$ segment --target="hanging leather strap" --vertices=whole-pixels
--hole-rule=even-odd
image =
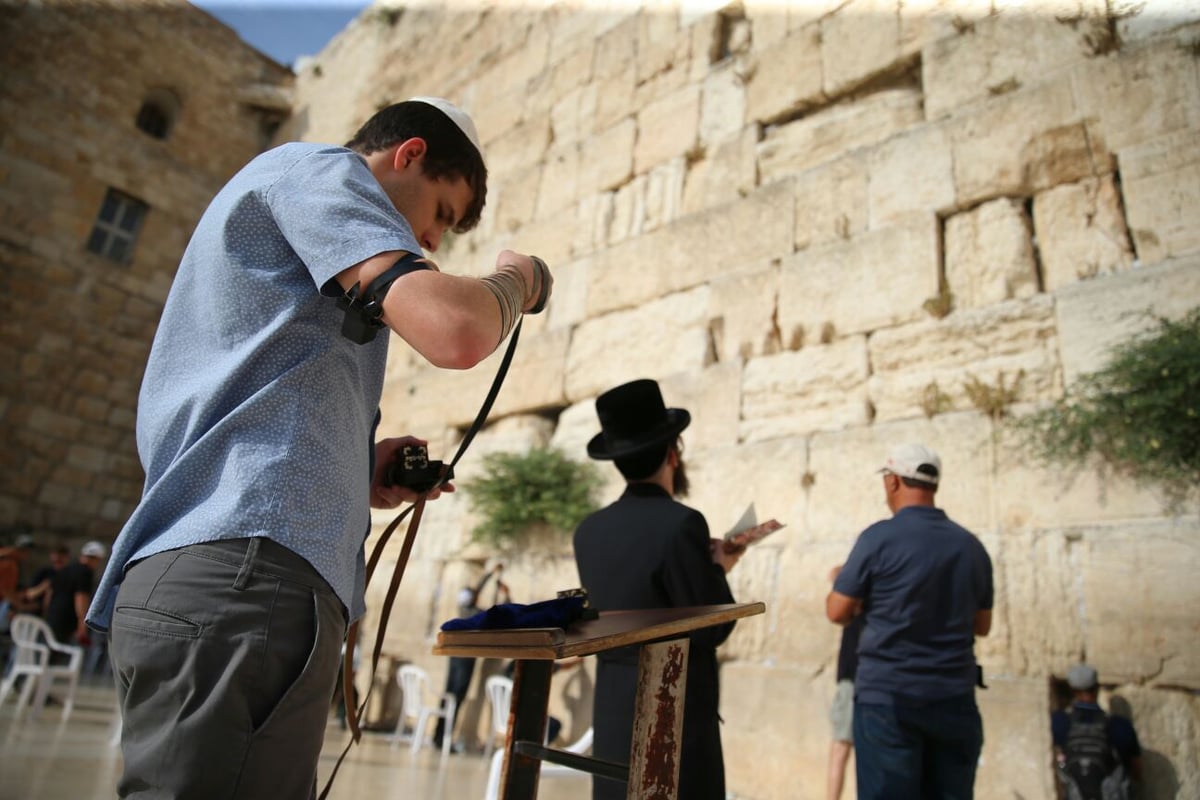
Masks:
[[[375,544],[367,564],[365,586],[369,585],[391,535],[406,517],[411,517],[383,604],[372,651],[368,692],[356,709],[353,699],[353,656],[358,637],[359,621],[352,622],[347,632],[343,665],[343,699],[346,709],[346,722],[352,737],[338,759],[319,799],[327,798],[334,779],[351,747],[361,739],[360,719],[375,685],[375,678],[391,610],[408,562],[425,505],[426,497],[433,487],[422,494],[391,521]],[[463,438],[453,459],[443,469],[443,476],[450,472],[462,457],[475,436],[485,423],[509,369],[520,334],[523,317],[515,324],[507,348],[488,393],[475,419]],[[442,477],[434,488],[441,486],[446,480]]]

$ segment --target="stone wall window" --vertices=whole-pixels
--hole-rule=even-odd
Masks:
[[[87,245],[87,250],[119,263],[128,263],[131,258],[136,240],[148,209],[145,203],[124,193],[110,188],[107,192]]]
[[[148,93],[136,116],[135,123],[139,129],[151,136],[160,139],[166,139],[171,131],[180,110],[180,103],[177,96],[172,91],[165,89],[154,89]]]

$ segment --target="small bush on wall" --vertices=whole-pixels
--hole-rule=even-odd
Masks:
[[[472,531],[472,539],[501,548],[509,547],[525,535],[544,526],[564,534],[571,532],[589,514],[597,509],[596,495],[603,481],[592,463],[574,461],[557,449],[537,447],[523,453],[494,453],[484,456],[484,476],[465,485],[470,506],[484,518]]]
[[[1044,462],[1078,464],[1091,455],[1097,455],[1117,472],[1162,488],[1175,504],[1199,492],[1200,482],[1200,307],[1177,321],[1159,319],[1155,328],[1114,348],[1106,367],[1082,377],[1073,393],[1053,405],[1018,421],[1017,428],[1026,447]]]

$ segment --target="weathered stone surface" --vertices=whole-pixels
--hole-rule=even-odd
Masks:
[[[1099,275],[1126,270],[1132,265],[1133,255],[1128,232],[1120,205],[1120,194],[1111,175],[1095,179],[1087,179],[1078,183],[1059,186],[1037,196],[1033,204],[1033,222],[1041,263],[1043,288],[1050,293],[1070,283]]]
[[[870,397],[877,419],[897,419],[976,408],[967,390],[970,384],[988,385],[994,393],[1011,392],[1010,403],[1042,401],[1057,397],[1061,389],[1053,300],[1044,295],[976,310],[955,312],[942,319],[927,319],[894,328],[878,330],[870,338],[870,359],[873,373],[869,382]]]
[[[1141,790],[1144,797],[1192,797],[1200,794],[1200,773],[1193,766],[1200,763],[1200,701],[1193,692],[1133,685],[1120,685],[1109,691],[1102,691],[1100,702],[1102,706],[1133,721],[1143,750],[1143,774]],[[1108,682],[1108,676],[1100,671],[1101,683]]]
[[[842,158],[800,173],[795,179],[796,199],[795,248],[801,251],[810,246],[852,239],[865,232],[869,226],[868,181],[867,169],[862,159],[851,156]]]
[[[713,280],[709,314],[715,360],[722,363],[739,362],[756,356],[773,354],[783,347],[775,320],[775,313],[779,283],[779,271],[776,265],[767,264],[758,272]]]
[[[1050,741],[1048,691],[1045,681],[1034,679],[1013,679],[996,676],[987,678],[988,690],[975,692],[984,727],[984,744],[975,781],[976,795],[981,800],[1004,800],[1015,797],[1055,797],[1053,774],[1049,766]]]
[[[698,370],[706,364],[708,349],[707,309],[710,291],[707,286],[667,296],[633,309],[592,317],[575,328],[566,360],[565,386],[568,399],[577,401],[637,377],[664,377],[675,373]]]
[[[885,226],[904,214],[915,211],[934,211],[943,216],[954,208],[955,198],[954,168],[949,136],[944,126],[928,125],[893,136],[870,152],[868,194],[870,228],[879,228]]]
[[[993,3],[988,0],[905,0],[899,7],[900,25],[900,52],[902,57],[910,57],[943,40],[969,33],[973,25],[995,13]]]
[[[1195,565],[1200,557],[1200,526],[1194,516],[1080,528],[1079,558],[1080,600],[1086,658],[1108,680],[1158,683],[1200,689],[1200,622],[1194,610],[1200,606],[1200,588],[1195,579]]]
[[[839,95],[876,76],[903,67],[901,60],[899,3],[895,0],[850,0],[834,14],[823,19],[820,24],[821,54],[824,93],[831,97]]]
[[[1106,364],[1112,347],[1152,328],[1155,316],[1179,318],[1195,307],[1200,291],[1200,257],[1192,257],[1168,261],[1155,266],[1070,285],[1059,290],[1056,299],[1057,326],[1064,382],[1069,387],[1084,373],[1097,371]]]
[[[811,26],[789,34],[772,46],[762,50],[753,60],[752,73],[748,79],[746,93],[746,119],[759,122],[769,122],[822,101],[822,70],[820,32],[817,26]]]
[[[1117,23],[1116,30],[1122,42],[1132,43],[1151,38],[1185,25],[1193,24],[1200,19],[1200,5],[1194,0],[1148,0],[1126,7],[1122,5],[1123,14]]]
[[[636,123],[631,119],[626,119],[601,134],[599,138],[590,140],[581,145],[579,171],[579,195],[609,190],[621,185],[631,176],[633,167],[632,154],[636,132]]]
[[[793,235],[792,184],[781,182],[760,189],[739,202],[682,218],[670,225],[597,254],[591,270],[588,294],[588,314],[593,317],[615,309],[627,307],[704,283],[713,277],[746,270],[762,258],[790,250]]]
[[[689,409],[693,421],[683,434],[686,454],[723,447],[734,441],[740,412],[742,367],[737,363],[709,365],[702,371],[691,373],[678,373],[664,378],[660,383],[667,405]]]
[[[938,292],[938,222],[931,213],[908,215],[891,227],[869,232],[852,240],[810,248],[782,260],[778,322],[785,344],[798,340],[809,342],[822,338],[827,325],[838,335],[862,333],[881,327],[918,319],[923,315],[922,304]],[[844,286],[858,287],[855,292],[843,291]]]
[[[582,161],[579,144],[569,143],[561,146],[555,146],[546,153],[545,161],[541,166],[541,176],[535,208],[535,219],[542,219],[561,214],[563,208],[570,206],[581,194],[580,173]]]
[[[869,370],[865,337],[855,336],[838,339],[829,344],[814,344],[796,352],[789,351],[750,360],[745,367],[742,394],[742,419],[738,439],[748,442],[864,424],[869,420],[866,385]]]
[[[1032,224],[1021,201],[1002,198],[949,218],[945,223],[945,271],[947,287],[952,294],[955,308],[976,308],[1032,295],[1038,292],[1038,277],[1032,242]]]
[[[686,86],[642,108],[637,115],[637,138],[633,152],[635,173],[642,173],[659,164],[672,158],[686,154],[695,146],[698,134],[700,107],[700,89],[695,86]]]
[[[741,135],[705,150],[705,158],[690,163],[686,174],[682,209],[683,213],[692,213],[733,202],[751,193],[755,189],[757,178],[756,158],[757,132],[753,126],[742,129]]]
[[[894,89],[871,94],[861,100],[824,108],[797,120],[768,128],[758,150],[759,170],[764,183],[792,174],[833,159],[849,151],[877,143],[919,122],[922,116],[920,93],[914,89]]]
[[[485,155],[489,173],[500,175],[517,174],[530,169],[545,157],[551,141],[551,130],[549,117],[541,117],[523,123],[485,146]]]
[[[930,119],[938,119],[991,97],[1043,82],[1093,54],[1092,49],[1109,36],[1106,10],[1101,3],[1092,13],[1080,12],[1069,20],[1040,13],[1005,13],[973,21],[962,35],[945,38],[930,44],[922,60],[926,115]]]
[[[1136,245],[1138,257],[1144,263],[1154,263],[1163,259],[1200,251],[1200,128],[1191,128],[1145,142],[1121,152],[1119,159],[1122,169],[1122,182],[1126,212]]]
[[[705,76],[702,84],[699,127],[698,131],[699,143],[707,148],[735,137],[742,131],[747,103],[747,90],[745,78],[735,61],[729,60]]]

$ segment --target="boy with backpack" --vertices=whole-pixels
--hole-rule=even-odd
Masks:
[[[1077,664],[1070,669],[1067,679],[1075,700],[1070,709],[1053,712],[1051,722],[1058,780],[1067,800],[1129,800],[1132,796],[1131,781],[1141,778],[1141,751],[1136,732],[1130,720],[1121,716],[1108,714],[1098,706],[1098,676],[1095,669],[1085,664]]]

